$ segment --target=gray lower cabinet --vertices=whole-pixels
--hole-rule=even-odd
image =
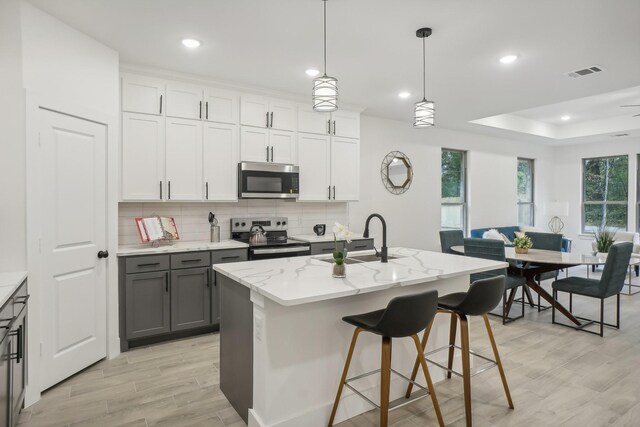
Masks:
[[[12,343],[13,339],[9,336],[6,336],[0,346],[0,420],[5,420],[3,425],[9,426],[11,421],[11,414],[12,410],[11,406],[11,395],[12,391],[11,386],[11,359],[10,359]]]
[[[174,331],[203,327],[211,324],[211,293],[210,267],[171,270],[171,330]]]
[[[171,302],[169,284],[169,271],[159,271],[157,272],[127,274],[125,279],[126,317],[126,339],[133,339],[151,336],[171,332]]]
[[[311,255],[332,254],[336,246],[334,242],[330,241],[331,242],[325,242],[311,243],[310,246],[311,251]],[[373,241],[372,237],[371,238],[363,239],[354,240],[350,243],[346,245],[348,251],[353,251],[370,250],[374,248]],[[338,247],[340,248],[345,245],[345,241],[338,241]]]

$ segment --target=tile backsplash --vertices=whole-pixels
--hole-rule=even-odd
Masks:
[[[119,220],[118,225],[119,245],[134,244],[140,244],[140,238],[135,223],[134,218],[155,215],[174,217],[181,241],[195,241],[210,240],[210,229],[207,215],[211,211],[215,214],[221,228],[221,239],[230,239],[230,217],[276,216],[288,217],[290,235],[313,234],[312,226],[319,223],[324,223],[330,228],[335,221],[348,225],[349,212],[348,203],[320,203],[288,202],[280,200],[241,200],[236,203],[212,203],[168,202],[164,203],[144,202],[119,202]]]

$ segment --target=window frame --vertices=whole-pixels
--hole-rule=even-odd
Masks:
[[[640,154],[638,153],[636,161],[636,232],[640,232]]]
[[[535,159],[528,158],[518,157],[516,162],[525,161],[530,162],[531,180],[531,202],[523,202],[517,201],[517,221],[518,223],[520,207],[521,206],[529,205],[531,214],[531,224],[516,224],[519,226],[523,225],[528,226],[535,226]],[[517,184],[517,171],[516,169],[516,186]]]
[[[620,158],[627,157],[627,187],[628,185],[628,168],[629,154],[618,154],[620,155],[615,155],[594,157],[582,158],[582,170],[581,183],[582,187],[581,196],[581,233],[585,235],[593,233],[593,230],[586,230],[586,205],[600,205],[604,204],[611,205],[624,205],[627,209],[627,223],[625,226],[624,231],[628,231],[629,216],[628,218],[629,200],[629,192],[627,191],[627,201],[586,201],[585,168],[587,161],[594,160],[601,160],[615,158]]]
[[[440,192],[441,200],[441,222],[440,226],[441,230],[454,230],[459,228],[443,227],[442,222],[442,206],[462,206],[462,230],[464,235],[467,235],[468,222],[467,207],[468,203],[467,164],[467,150],[451,149],[443,147],[441,150],[440,162],[441,170],[441,186],[442,184],[442,153],[445,151],[460,153],[462,154],[461,184],[463,188],[461,194],[462,198],[462,202],[444,202],[442,198],[442,187]]]

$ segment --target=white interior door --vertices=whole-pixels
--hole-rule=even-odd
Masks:
[[[204,145],[203,149],[204,169],[205,193],[205,200],[226,201],[232,201],[237,200],[237,192],[238,138],[238,126],[225,124],[211,123],[206,123],[204,131]]]
[[[314,201],[328,201],[331,195],[329,188],[330,182],[330,137],[327,135],[319,135],[300,133],[298,135],[298,163],[300,167],[299,177],[300,183],[300,189],[299,200]]]
[[[106,282],[107,262],[115,262],[115,257],[98,259],[98,252],[106,249],[107,238],[106,213],[106,126],[79,118],[41,109],[40,116],[40,145],[41,155],[40,180],[42,203],[40,211],[42,268],[41,283],[42,291],[41,322],[42,350],[42,389],[48,388],[101,359],[106,357]]]

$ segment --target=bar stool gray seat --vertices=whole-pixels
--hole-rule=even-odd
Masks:
[[[503,367],[487,314],[498,305],[503,295],[505,284],[504,276],[499,276],[475,281],[471,285],[468,292],[459,292],[446,295],[438,299],[438,313],[446,313],[451,315],[449,345],[436,349],[424,354],[425,357],[445,349],[449,349],[447,366],[442,365],[428,358],[426,360],[447,371],[447,378],[451,378],[452,373],[462,377],[463,381],[466,422],[467,427],[472,425],[471,390],[471,377],[485,371],[486,368],[472,374],[470,370],[470,358],[471,354],[491,363],[490,367],[497,366],[499,371],[509,408],[514,408]],[[493,351],[494,360],[471,351],[469,347],[469,337],[468,316],[482,316]],[[453,370],[454,352],[456,348],[462,351],[462,374]],[[461,338],[461,347],[455,345],[457,325],[458,319],[460,323]],[[430,326],[425,332],[421,344],[423,351],[425,350],[430,331]],[[418,359],[412,373],[411,380],[415,380],[418,368]],[[410,383],[405,396],[410,397],[413,383]]]
[[[610,247],[600,280],[587,278],[571,277],[554,281],[552,285],[554,299],[557,299],[557,291],[568,292],[570,297],[569,311],[572,312],[572,300],[574,294],[600,299],[600,321],[577,316],[576,318],[588,321],[582,325],[577,327],[555,322],[555,307],[552,311],[552,323],[577,329],[587,332],[597,334],[603,337],[604,325],[620,330],[620,293],[625,283],[627,273],[634,244],[630,242],[620,242]],[[616,324],[604,323],[604,299],[616,295]],[[598,322],[600,326],[599,333],[583,328]]]
[[[417,334],[430,325],[436,313],[438,301],[438,291],[428,291],[422,293],[397,297],[393,298],[385,309],[378,310],[362,314],[343,317],[342,320],[356,327],[354,332],[328,424],[329,427],[333,424],[344,385],[380,411],[380,427],[388,427],[388,412],[394,408],[389,408],[390,374],[393,373],[427,391],[431,398],[437,419],[440,426],[444,424],[434,388]],[[358,336],[362,332],[368,332],[382,336],[382,346],[381,369],[346,379]],[[411,337],[414,341],[418,357],[418,362],[421,366],[427,383],[427,389],[415,382],[415,375],[411,380],[391,368],[391,348],[392,338],[402,338]],[[380,405],[376,404],[348,383],[379,372],[381,376]],[[402,402],[401,406],[412,401]]]

